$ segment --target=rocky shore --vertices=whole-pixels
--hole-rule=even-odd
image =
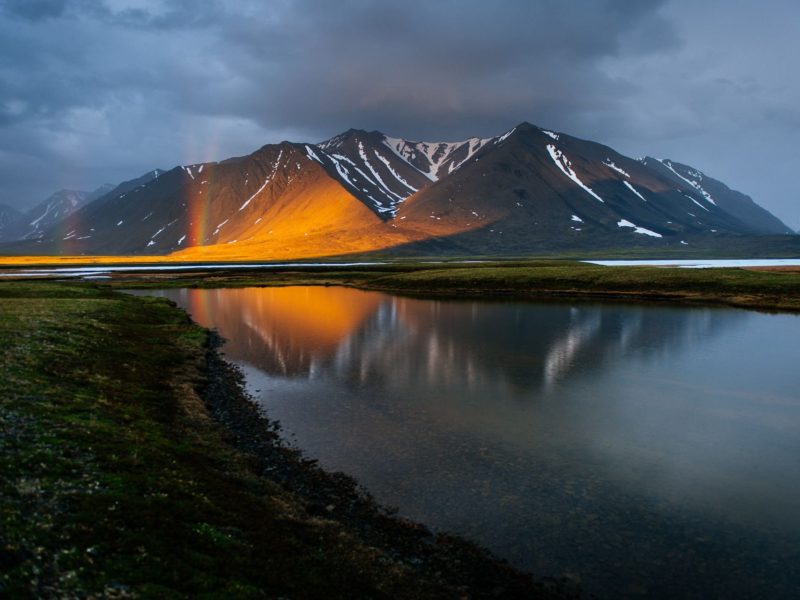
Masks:
[[[211,331],[206,355],[208,379],[201,392],[211,414],[230,434],[232,444],[238,449],[255,457],[261,475],[276,482],[299,498],[310,515],[337,521],[368,543],[415,572],[421,580],[428,580],[441,587],[445,596],[472,598],[580,598],[580,592],[569,580],[539,579],[514,569],[482,548],[461,538],[443,533],[433,533],[423,525],[397,517],[390,509],[380,506],[367,491],[345,473],[329,473],[284,442],[280,435],[280,425],[261,413],[245,392],[242,374],[219,354],[219,349],[225,341]]]

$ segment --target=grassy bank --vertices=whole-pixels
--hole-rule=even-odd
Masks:
[[[224,271],[157,274],[151,273],[115,275],[117,285],[132,287],[232,287],[286,285],[342,285],[418,296],[460,298],[516,298],[539,299],[577,298],[640,301],[664,301],[700,304],[717,304],[765,310],[800,311],[800,269],[770,270],[737,268],[687,269],[655,267],[609,267],[569,261],[547,261],[470,264],[464,263],[440,264],[408,263],[363,267],[338,267]]]
[[[346,477],[326,474],[285,446],[242,395],[236,376],[208,346],[208,334],[167,301],[122,295],[92,284],[0,283],[0,340],[3,356],[0,372],[0,597],[142,597],[443,598],[469,596],[547,597],[555,594],[461,540],[429,534],[423,527],[390,518]]]
[[[800,271],[761,271],[736,268],[714,269],[691,269],[644,267],[607,267],[583,264],[561,264],[555,263],[526,266],[499,266],[440,269],[391,274],[364,282],[370,287],[392,291],[453,297],[509,297],[554,298],[564,297],[683,302],[688,303],[719,304],[750,308],[781,310],[800,310]]]

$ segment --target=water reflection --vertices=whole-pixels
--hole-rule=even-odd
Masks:
[[[274,376],[313,377],[326,370],[346,381],[418,381],[429,387],[461,386],[472,391],[490,386],[512,394],[550,387],[573,376],[633,354],[639,357],[669,353],[735,325],[748,317],[745,311],[663,309],[655,312],[651,307],[629,306],[623,311],[600,305],[545,304],[532,311],[527,304],[423,301],[339,287],[284,287],[213,290],[186,289],[178,291],[176,299],[202,325],[216,328],[227,341],[225,353]]]
[[[474,538],[521,567],[543,574],[579,573],[588,591],[604,597],[634,596],[643,592],[655,597],[793,597],[800,584],[800,402],[797,391],[800,381],[800,317],[729,310],[626,305],[445,302],[415,300],[349,289],[316,287],[230,290],[178,290],[163,292],[187,308],[196,320],[219,331],[228,341],[224,351],[244,368],[251,391],[306,452],[328,468],[353,474],[384,503],[397,506],[405,516]]]
[[[336,353],[338,348],[347,342],[354,331],[379,308],[382,299],[376,294],[350,293],[343,288],[307,287],[286,287],[282,288],[252,288],[217,290],[184,289],[179,291],[177,300],[201,325],[216,328],[227,341],[225,351],[231,358],[247,362],[271,374],[291,377],[310,376],[318,364]]]

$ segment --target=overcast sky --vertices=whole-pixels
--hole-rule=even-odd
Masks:
[[[800,195],[796,187],[800,109],[800,2],[793,0],[738,1],[734,0],[397,0],[390,2],[359,0],[0,0],[0,202],[22,207],[42,200],[60,188],[86,189],[135,177],[147,170],[250,153],[262,145],[283,140],[319,141],[352,127],[414,139],[451,140],[502,133],[523,120],[607,144],[627,155],[667,157],[692,165],[746,193],[794,227],[800,227]]]

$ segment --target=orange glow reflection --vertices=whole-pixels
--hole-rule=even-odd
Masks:
[[[315,361],[330,357],[348,336],[375,312],[384,298],[382,294],[337,287],[280,287],[213,290],[186,289],[181,292],[186,295],[185,305],[195,321],[206,327],[215,327],[228,341],[223,350],[235,360],[243,360],[269,372],[289,375],[306,373]]]

